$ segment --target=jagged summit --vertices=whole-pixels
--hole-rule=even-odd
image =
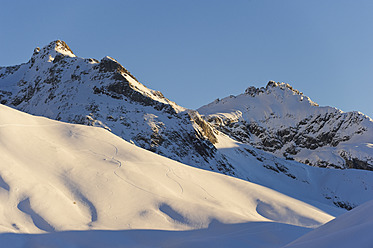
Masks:
[[[276,114],[277,113],[286,111],[292,109],[293,104],[299,105],[300,108],[294,109],[299,112],[306,112],[311,107],[318,107],[319,105],[313,101],[307,96],[287,83],[283,83],[273,81],[269,81],[265,87],[259,87],[251,86],[246,89],[245,92],[236,96],[232,95],[221,99],[218,99],[206,105],[199,108],[198,111],[202,112],[205,114],[209,114],[217,108],[221,111],[229,111],[233,108],[251,109],[252,112],[256,108],[259,112],[263,112],[268,114],[272,113]]]
[[[67,56],[72,57],[76,57],[76,56],[65,42],[60,40],[55,40],[50,43],[46,46],[41,49],[38,47],[34,49],[34,52],[32,58],[37,59],[35,58],[40,58],[45,59],[46,57],[49,61],[53,61],[57,55]]]
[[[258,88],[254,86],[252,86],[248,87],[245,91],[245,95],[246,94],[253,96],[263,93],[272,88],[278,87],[283,90],[288,89],[299,95],[303,95],[303,93],[298,91],[299,90],[294,89],[291,85],[287,83],[283,83],[277,82],[270,80],[265,87],[262,87]]]
[[[308,100],[311,105],[315,106],[319,106],[318,104],[314,102],[308,97],[303,95],[303,93],[296,89],[291,86],[290,84],[281,82],[269,81],[265,87],[261,87],[259,88],[252,86],[251,86],[246,89],[244,94],[250,96],[255,97],[261,94],[274,94],[281,97],[281,96],[286,97],[290,95],[295,95],[299,96],[299,100],[303,101],[304,99]]]
[[[299,91],[298,90],[293,88],[290,84],[282,82],[280,83],[281,82],[276,82],[271,80],[267,83],[266,88],[267,89],[271,87],[273,88],[278,87],[281,89],[286,90],[284,89],[288,89],[290,90],[296,94],[301,95],[303,95],[303,93]]]
[[[47,49],[51,50],[52,49],[56,51],[61,53],[65,53],[67,52],[73,54],[74,54],[70,48],[66,43],[66,42],[60,40],[57,40],[53,41],[42,49]]]

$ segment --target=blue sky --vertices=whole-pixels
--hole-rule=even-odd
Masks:
[[[316,0],[308,1],[276,1],[259,0],[249,1],[192,0],[184,1],[178,0],[158,1],[150,0],[94,1],[44,1],[0,1],[0,15],[1,39],[0,66],[19,64],[28,61],[35,47],[47,45],[51,41],[58,39],[65,40],[75,54],[80,57],[100,59],[107,55],[115,58],[144,84],[150,88],[161,91],[167,97],[185,107],[195,109],[218,98],[243,93],[248,86],[265,86],[269,80],[288,83],[321,105],[333,106],[346,111],[358,110],[373,118],[373,1]]]

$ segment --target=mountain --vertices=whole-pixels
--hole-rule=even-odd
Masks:
[[[295,160],[299,162],[313,166],[344,169],[349,168],[368,170],[373,170],[373,120],[364,114],[357,112],[349,112],[345,113],[335,108],[329,107],[321,107],[302,93],[287,84],[270,81],[266,87],[258,88],[250,87],[242,94],[219,99],[198,109],[205,119],[217,129],[233,139],[271,153],[277,156]]]
[[[104,129],[60,122],[34,116],[0,105],[0,237],[1,247],[203,247],[240,247],[244,245],[274,247],[288,243],[311,230],[333,219],[334,215],[328,214],[314,206],[259,185],[224,175],[191,167],[147,151],[121,139]]]
[[[16,66],[0,68],[0,102],[13,108],[32,114],[70,123],[101,127],[140,147],[185,164],[221,173],[262,185],[312,205],[316,205],[327,213],[336,214],[334,206],[349,210],[368,200],[373,199],[372,174],[365,171],[347,170],[326,170],[310,166],[346,168],[349,163],[360,165],[351,167],[370,169],[372,152],[372,123],[369,118],[358,113],[345,113],[329,107],[320,108],[308,98],[287,85],[272,82],[262,89],[249,88],[246,93],[236,97],[229,97],[200,108],[198,111],[186,109],[167,99],[160,92],[149,89],[137,81],[135,77],[114,59],[107,56],[101,60],[78,58],[64,41],[57,40],[40,49],[36,48],[30,60],[26,63]],[[326,143],[319,142],[317,136]],[[305,198],[304,192],[308,192]]]
[[[71,123],[103,127],[141,147],[181,162],[200,167],[229,172],[225,167],[229,167],[228,162],[218,154],[213,144],[217,141],[213,131],[196,111],[188,110],[178,105],[164,97],[161,92],[148,89],[115,60],[109,56],[100,60],[77,58],[65,42],[57,40],[42,48],[36,48],[31,58],[27,63],[16,66],[0,68],[0,102],[4,104],[25,112]]]

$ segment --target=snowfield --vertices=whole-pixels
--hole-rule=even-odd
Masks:
[[[315,207],[265,187],[223,175],[190,167],[137,147],[101,128],[68,124],[26,114],[1,105],[0,110],[0,199],[0,241],[3,247],[39,247],[43,245],[57,247],[129,247],[134,246],[167,247],[224,247],[229,243],[231,247],[246,245],[269,247],[278,247],[291,241],[310,230],[331,220],[334,217]]]

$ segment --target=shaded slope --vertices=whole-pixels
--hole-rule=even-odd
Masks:
[[[277,248],[297,238],[311,229],[303,228],[285,224],[265,222],[254,222],[239,224],[223,224],[215,222],[206,229],[183,231],[149,230],[121,230],[117,231],[111,230],[66,231],[41,234],[24,234],[10,233],[0,234],[0,239],[2,247],[21,248],[25,247],[30,248],[37,248],[42,245],[46,247],[64,248],[68,247],[85,248],[119,247],[134,248],[142,247],[165,248],[188,248],[192,247],[199,248],[229,248],[254,247]]]

